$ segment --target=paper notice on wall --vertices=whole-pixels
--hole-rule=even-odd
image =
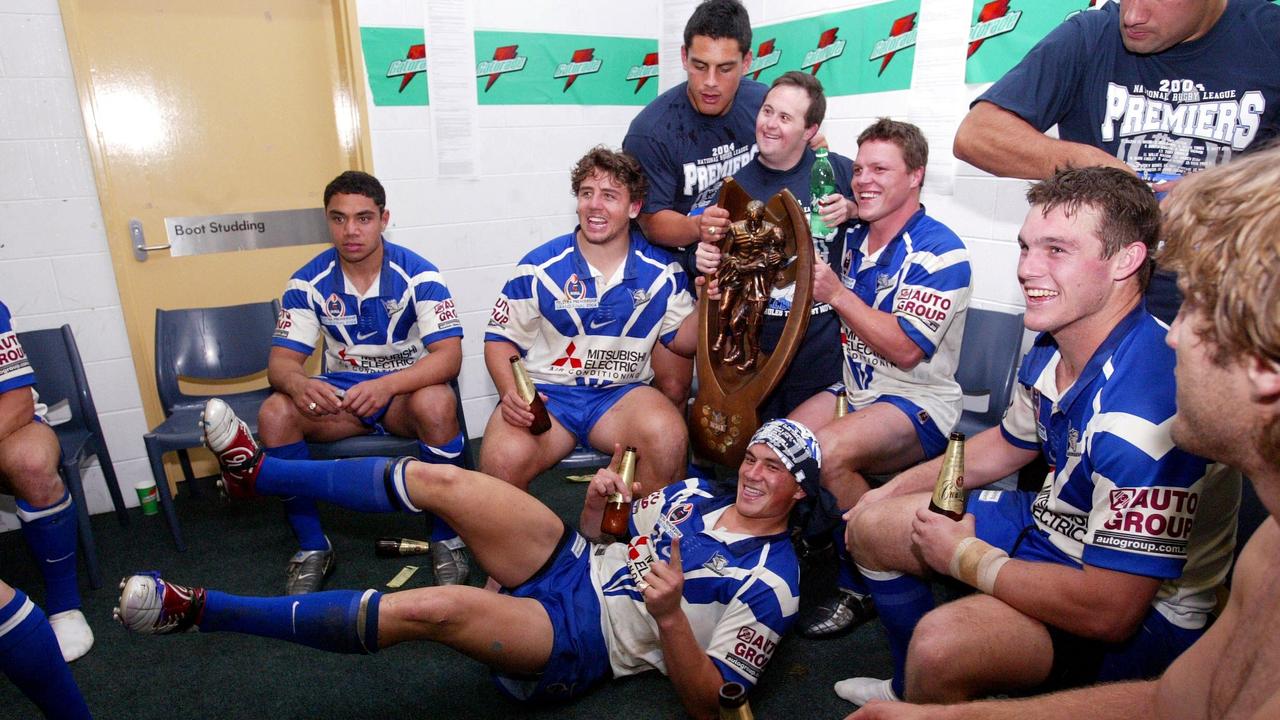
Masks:
[[[429,78],[432,115],[431,127],[438,176],[473,178],[477,175],[475,160],[478,129],[476,96],[473,78],[474,60],[472,4],[466,0],[433,0],[426,4],[427,14],[426,26],[427,44],[433,50],[432,68]]]

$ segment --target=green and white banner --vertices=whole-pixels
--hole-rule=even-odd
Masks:
[[[497,31],[475,31],[477,97],[480,105],[528,104],[601,105],[644,105],[656,98],[658,82],[658,41],[653,39]]]
[[[892,0],[846,11],[754,28],[753,33],[756,42],[750,75],[767,84],[783,73],[792,70],[810,72],[821,81],[827,96],[848,95],[907,89],[911,86],[920,0]]]
[[[965,82],[970,83],[983,83],[996,81],[1015,65],[1045,36],[1067,18],[1101,4],[1095,0],[974,0],[967,55]]]
[[[366,68],[375,106],[429,105],[426,49],[423,28],[360,27],[360,33]]]

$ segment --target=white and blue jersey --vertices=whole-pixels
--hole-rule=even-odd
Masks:
[[[515,275],[505,285],[494,306],[485,337],[486,341],[509,341],[519,349],[534,383],[571,386],[601,386],[647,382],[652,378],[651,355],[655,341],[669,344],[694,307],[685,273],[666,251],[651,245],[638,231],[631,232],[627,257],[611,278],[606,278],[579,252],[574,231],[535,248],[517,264]]]
[[[323,331],[325,342],[324,368],[327,374],[356,381],[408,368],[427,354],[426,346],[446,338],[462,336],[463,332],[453,301],[438,269],[419,255],[383,239],[384,258],[380,275],[363,294],[358,293],[343,273],[335,248],[321,253],[291,277],[282,299],[282,308],[272,344],[309,355]]]
[[[1215,604],[1215,589],[1226,576],[1233,554],[1240,489],[1240,474],[1174,447],[1169,431],[1175,409],[1174,352],[1165,345],[1166,328],[1139,305],[1112,330],[1071,386],[1060,392],[1054,375],[1061,357],[1053,337],[1043,333],[1022,361],[1015,394],[1001,426],[1004,437],[1016,447],[1042,450],[1051,468],[1032,506],[1032,517],[1052,544],[1076,561],[1106,569],[1165,580],[1152,605],[1174,625],[1191,630],[1202,627]]]
[[[892,314],[908,337],[923,351],[923,359],[909,371],[895,366],[843,324],[844,381],[849,402],[856,409],[862,409],[884,396],[905,397],[930,416],[918,419],[923,425],[931,421],[944,436],[957,423],[962,409],[962,392],[954,377],[958,362],[971,290],[971,269],[967,247],[949,228],[925,214],[923,206],[905,224],[899,234],[876,253],[868,253],[869,226],[858,221],[845,231],[841,276],[844,285],[875,310]]]
[[[696,478],[666,487],[634,502],[630,528],[634,536],[629,544],[595,545],[590,568],[600,598],[602,627],[614,676],[630,675],[652,669],[667,673],[655,619],[649,614],[637,583],[656,558],[669,562],[672,537],[679,537],[684,584],[681,608],[687,616],[699,646],[703,647],[725,680],[753,686],[760,677],[780,638],[792,624],[798,608],[799,564],[786,532],[762,538],[715,529],[717,521],[734,500],[733,496],[713,495],[711,484]]]
[[[12,326],[10,312],[3,302],[0,302],[0,394],[20,388],[30,387],[35,403],[35,416],[43,419],[47,407],[40,402],[35,387],[35,376],[25,353]]]

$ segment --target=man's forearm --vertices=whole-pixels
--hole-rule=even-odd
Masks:
[[[1049,178],[1059,168],[1103,165],[1132,171],[1123,161],[1094,146],[1052,138],[1041,132],[1014,113],[988,102],[979,102],[967,114],[956,133],[953,150],[956,157],[996,176],[1037,180]]]
[[[280,348],[273,348],[269,357],[268,366],[268,381],[272,388],[287,395],[293,396],[298,392],[300,384],[305,382],[309,377],[306,373],[304,367],[306,356],[291,350]]]
[[[499,401],[508,393],[515,389],[515,381],[510,361],[510,357],[521,355],[518,349],[513,343],[506,341],[486,341],[484,345],[484,356],[487,369],[496,388]]]
[[[684,248],[697,242],[699,233],[697,219],[669,209],[649,214],[641,214],[638,220],[647,239],[656,245],[669,248]]]
[[[658,631],[667,672],[686,711],[694,718],[712,718],[716,715],[718,692],[723,679],[704,649],[699,646],[686,616],[682,610],[658,620]]]

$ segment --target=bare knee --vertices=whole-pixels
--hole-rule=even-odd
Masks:
[[[294,405],[291,397],[283,393],[273,393],[261,405],[258,416],[259,436],[266,447],[275,447],[296,442],[303,439],[300,423],[301,416]]]
[[[418,462],[410,462],[405,471],[405,486],[410,499],[416,508],[425,510],[437,507],[447,507],[451,497],[463,483],[465,471],[453,465]]]
[[[44,507],[59,501],[65,493],[65,487],[58,473],[60,453],[56,439],[51,432],[41,426],[47,433],[47,443],[43,433],[23,433],[23,439],[14,438],[4,452],[4,463],[0,471],[0,477],[7,481],[8,488],[15,496],[36,507]],[[36,436],[36,441],[31,441],[32,436]]]
[[[883,509],[878,503],[857,509],[846,525],[845,537],[848,550],[859,563],[868,569],[879,570],[886,569],[878,551],[881,543],[888,542],[904,542],[908,539],[891,537],[883,523]]]
[[[379,647],[385,647],[405,640],[422,639],[440,639],[465,616],[465,594],[455,587],[434,587],[405,592],[391,593],[384,596],[379,605]]]
[[[459,423],[456,414],[456,405],[455,396],[450,386],[441,384],[424,387],[412,393],[409,398],[409,408],[418,438],[431,446],[444,446],[459,434]]]
[[[958,618],[944,605],[926,614],[917,625],[909,645],[904,684],[908,701],[914,702],[957,701],[968,697],[961,669],[980,659],[960,657],[960,649],[954,641]]]

